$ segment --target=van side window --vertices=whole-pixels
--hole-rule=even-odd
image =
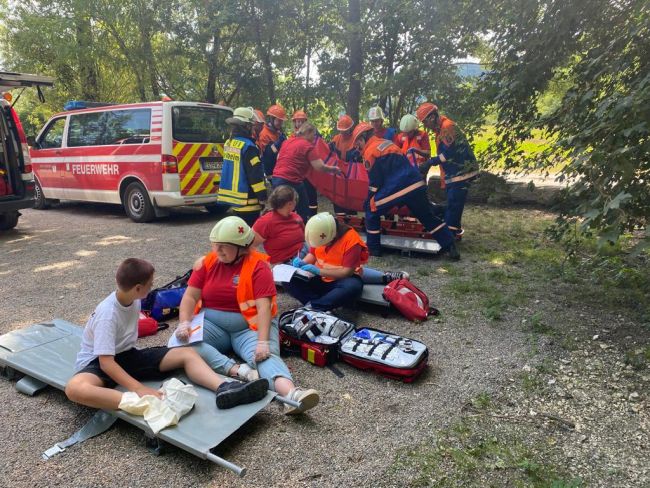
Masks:
[[[71,116],[68,140],[68,146],[73,147],[97,145],[140,144],[149,142],[151,109],[136,109],[134,110],[119,110],[98,112],[74,115]]]
[[[55,120],[50,124],[38,142],[41,149],[60,148],[62,145],[66,118],[64,117]]]

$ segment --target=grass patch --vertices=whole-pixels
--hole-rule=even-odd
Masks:
[[[568,476],[549,462],[545,451],[550,443],[538,443],[534,445],[532,440],[523,435],[504,432],[496,434],[486,435],[481,427],[474,420],[464,419],[442,432],[434,446],[424,445],[415,449],[399,452],[393,467],[394,471],[400,470],[416,474],[408,486],[448,487],[475,486],[497,487],[504,486],[515,486],[541,488],[577,488],[583,486],[582,481]]]

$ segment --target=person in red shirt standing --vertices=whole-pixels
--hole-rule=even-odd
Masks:
[[[311,249],[303,260],[297,259],[291,264],[317,276],[306,282],[294,276],[290,282],[282,284],[289,294],[305,305],[315,310],[329,311],[342,306],[352,304],[361,294],[364,285],[361,276],[363,272],[362,265],[366,264],[369,257],[368,248],[356,231],[349,226],[336,220],[331,214],[324,212],[316,215],[309,220],[305,228],[305,238]]]
[[[279,333],[276,317],[277,313],[276,290],[267,256],[251,248],[255,233],[241,218],[232,216],[223,219],[216,224],[209,235],[213,250],[204,257],[202,266],[192,273],[180,305],[180,324],[175,333],[179,340],[186,341],[190,333],[190,321],[195,310],[199,307],[205,313],[203,341],[192,345],[214,371],[251,381],[258,377],[267,379],[271,387],[281,395],[300,403],[299,407],[285,406],[285,413],[298,414],[319,404],[319,395],[317,390],[296,388],[290,372],[280,356]],[[231,350],[246,362],[240,364],[226,355]]]
[[[418,166],[429,159],[431,156],[431,149],[428,134],[424,131],[419,129],[419,121],[413,114],[407,114],[400,120],[400,128],[401,132],[396,139],[396,144],[412,164]]]
[[[273,189],[284,184],[292,187],[298,192],[298,202],[296,210],[303,220],[307,221],[310,216],[307,193],[304,182],[308,172],[311,169],[337,174],[341,172],[338,167],[325,165],[322,159],[316,156],[315,145],[317,130],[311,123],[305,122],[298,130],[295,137],[289,139],[283,143],[273,172],[272,183]]]
[[[308,198],[309,214],[310,217],[314,215],[318,212],[318,194],[315,188],[307,178],[304,182],[306,193]],[[301,126],[308,121],[308,117],[305,111],[301,110],[296,110],[292,116],[293,131],[290,137],[295,137]],[[321,137],[320,136],[317,131],[317,137]]]
[[[268,200],[270,210],[265,213],[255,222],[253,229],[256,235],[252,248],[256,248],[259,244],[263,244],[265,252],[269,255],[271,264],[284,263],[289,261],[300,254],[304,246],[304,223],[302,219],[295,211],[298,195],[295,189],[286,185],[275,187]]]

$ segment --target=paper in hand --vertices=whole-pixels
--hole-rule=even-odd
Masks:
[[[177,337],[175,333],[169,339],[167,347],[171,348],[176,347],[183,346],[197,342],[203,341],[204,313],[205,312],[200,312],[199,314],[195,315],[191,321],[190,326],[191,333],[187,341],[180,341]]]

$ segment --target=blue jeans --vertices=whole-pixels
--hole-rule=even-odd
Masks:
[[[269,380],[270,388],[274,388],[274,381],[278,376],[292,380],[289,369],[280,357],[279,334],[277,320],[272,322],[269,338],[271,356],[257,365],[254,358],[258,335],[256,331],[251,330],[243,316],[237,312],[226,312],[212,309],[204,308],[205,315],[204,326],[204,341],[191,345],[214,371],[223,375],[228,375],[229,370],[236,364],[234,360],[225,355],[232,350],[251,367],[257,369],[260,376]]]
[[[304,182],[298,183],[291,182],[283,178],[272,176],[272,188],[274,189],[279,186],[284,185],[294,188],[298,194],[298,200],[295,211],[303,220],[306,224],[311,215],[309,205],[309,199]]]
[[[385,284],[383,280],[384,278],[384,272],[376,269],[364,266],[361,276],[362,280],[364,284]]]
[[[458,233],[461,229],[461,220],[467,196],[469,185],[467,182],[459,182],[448,184],[446,188],[447,198],[447,205],[445,213],[445,221],[452,232]]]
[[[316,277],[306,282],[300,279],[294,278],[288,283],[284,283],[283,286],[289,294],[298,300],[303,304],[310,303],[314,310],[328,311],[346,305],[351,305],[360,297],[363,287],[363,282],[359,276],[355,275],[353,276],[329,282],[325,282],[321,278]]]

